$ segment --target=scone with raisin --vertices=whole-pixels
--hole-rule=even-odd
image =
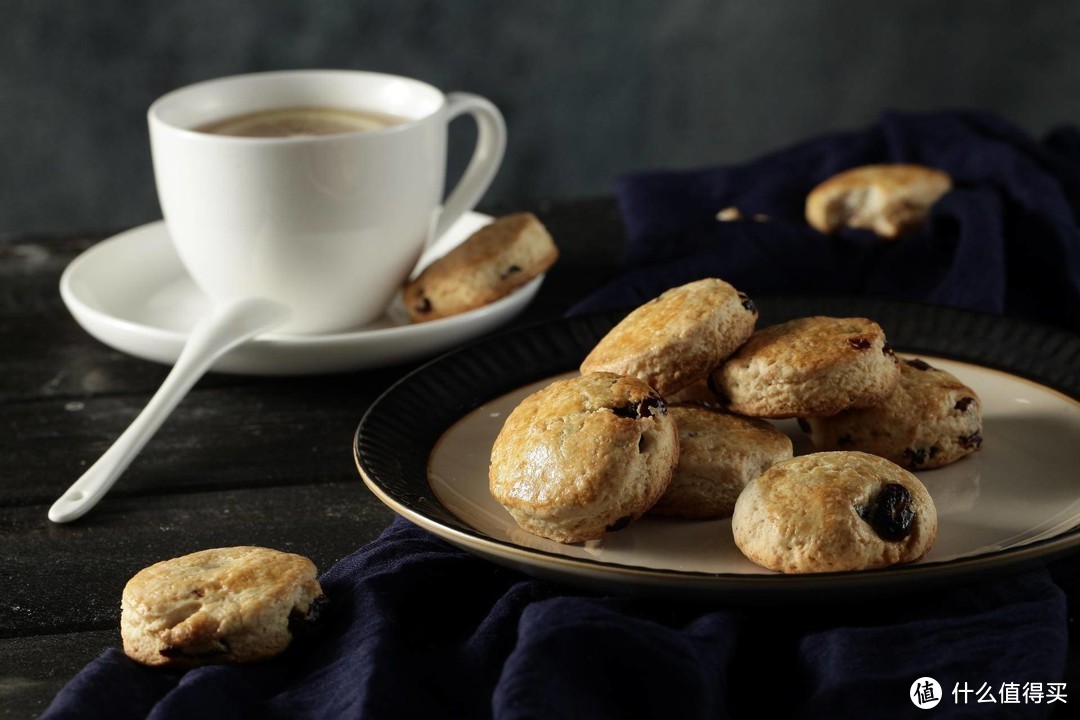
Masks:
[[[294,632],[313,620],[326,602],[312,562],[303,556],[260,547],[244,546],[204,550],[157,563],[136,573],[123,589],[121,605],[121,634],[126,655],[146,665],[187,667],[215,663],[238,663],[265,660],[281,653],[292,643]]]
[[[610,373],[595,373],[559,380],[528,396],[509,414],[493,445],[489,470],[489,486],[492,496],[506,509],[523,530],[562,543],[574,543],[603,538],[607,532],[623,528],[651,508],[668,487],[679,458],[677,429],[661,396],[642,380]]]
[[[641,378],[665,398],[707,377],[708,373],[739,347],[753,332],[759,314],[752,300],[725,281],[715,278],[706,278],[671,289],[632,311],[600,340],[580,365],[581,373],[610,372]]]
[[[753,562],[769,569],[786,573],[806,573],[862,570],[912,562],[926,555],[937,537],[937,513],[933,500],[923,484],[914,475],[886,459],[865,453],[840,451],[808,454],[778,463],[747,485],[737,502],[732,519],[732,529],[736,546]]]
[[[815,316],[792,320],[760,329],[733,355],[711,374],[712,387],[721,405],[735,413],[754,417],[783,418],[828,416],[852,407],[859,408],[875,405],[890,395],[898,383],[900,371],[898,362],[881,327],[870,319]]]
[[[406,284],[401,292],[403,302],[412,322],[423,322],[443,318],[473,310],[498,300],[527,283],[550,268],[558,258],[558,249],[544,225],[531,213],[515,213],[498,218],[490,224],[479,229],[463,242],[423,270],[417,277]]]
[[[977,394],[951,374],[920,359],[903,359],[900,364],[900,380],[896,390],[887,398],[873,407],[845,411],[829,417],[800,419],[800,426],[807,432],[817,450],[856,450],[878,455],[911,470],[922,470],[941,467],[977,451],[982,445],[981,403]]]
[[[789,437],[765,421],[731,415],[700,405],[671,405],[668,412],[675,420],[679,434],[679,462],[670,486],[650,512],[656,514],[695,519],[712,519],[730,517],[737,499],[748,482],[776,463],[792,457],[792,443]]]

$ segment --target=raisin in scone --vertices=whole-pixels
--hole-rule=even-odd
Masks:
[[[640,378],[664,396],[674,393],[704,378],[752,334],[759,313],[751,300],[728,283],[716,278],[706,278],[671,289],[632,311],[600,340],[579,367],[582,373],[605,371]]]
[[[818,450],[857,450],[881,456],[911,470],[929,469],[944,466],[978,450],[982,443],[981,403],[977,393],[946,371],[935,368],[921,359],[902,359],[900,380],[896,390],[885,400],[871,408],[844,411],[830,417],[800,419],[800,425],[809,435]]]
[[[605,372],[558,380],[524,399],[508,416],[493,445],[489,470],[489,485],[492,496],[508,510],[518,525],[527,531],[565,544],[603,538],[608,531],[620,529],[649,510],[667,489],[678,460],[678,439],[676,427],[660,394],[638,379]]]
[[[650,512],[693,519],[725,518],[731,515],[738,497],[748,482],[776,463],[792,457],[792,443],[789,437],[765,421],[739,417],[696,405],[669,405],[669,413],[675,420],[679,434],[679,460],[675,473],[667,490]]]
[[[500,299],[549,269],[558,259],[558,250],[549,233],[536,216],[530,213],[518,213],[500,217],[490,224],[479,229],[463,242],[427,267],[403,288],[402,299],[412,322],[421,322],[443,318],[475,309]]]
[[[215,663],[237,663],[264,660],[280,654],[290,645],[295,631],[315,618],[325,602],[312,561],[302,556],[259,547],[244,546],[204,550],[151,565],[132,577],[123,590],[121,605],[121,634],[126,655],[146,665],[187,667]]]
[[[937,512],[930,494],[914,475],[886,459],[864,453],[843,451],[807,454],[774,465],[748,484],[737,501],[732,520],[732,529],[736,546],[754,563],[786,574],[861,570],[911,562],[923,557],[931,548],[937,536]]]
[[[922,225],[934,203],[952,187],[951,177],[942,171],[920,165],[906,164],[878,164],[854,168],[831,177],[814,188],[808,195],[805,206],[805,215],[808,223],[823,233],[831,233],[843,227],[870,229],[882,238],[891,240]]]
[[[868,319],[816,316],[792,320],[760,329],[733,355],[711,374],[712,386],[721,405],[738,414],[757,417],[782,418],[827,416],[851,407],[869,407],[881,402],[893,392],[899,380],[899,364],[880,325]]]

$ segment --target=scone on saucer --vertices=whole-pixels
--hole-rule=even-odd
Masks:
[[[549,269],[558,258],[558,250],[546,228],[533,213],[517,213],[500,217],[490,224],[479,229],[459,245],[424,269],[417,277],[406,284],[401,292],[404,305],[412,322],[423,322],[447,317],[476,309],[504,297]]]

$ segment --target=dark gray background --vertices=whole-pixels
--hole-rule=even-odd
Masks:
[[[746,160],[828,130],[863,127],[887,109],[922,110],[963,106],[996,112],[1037,136],[1056,125],[1080,120],[1080,3],[1058,0],[735,0],[729,2],[618,0],[380,0],[0,0],[0,232],[115,228],[160,218],[152,180],[144,111],[155,97],[175,87],[216,76],[270,69],[325,67],[368,69],[416,76],[446,90],[467,90],[487,96],[504,110],[511,135],[505,164],[484,204],[506,206],[529,201],[610,194],[614,177],[656,167],[681,168]],[[472,141],[469,128],[454,128],[455,147]],[[452,170],[461,166],[460,149],[452,157]]]

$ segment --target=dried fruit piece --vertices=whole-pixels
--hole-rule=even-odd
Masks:
[[[884,486],[875,498],[871,499],[871,504],[859,511],[860,516],[869,524],[882,539],[895,542],[905,539],[911,532],[915,514],[911,507],[911,494],[905,486],[897,483],[889,483]]]

